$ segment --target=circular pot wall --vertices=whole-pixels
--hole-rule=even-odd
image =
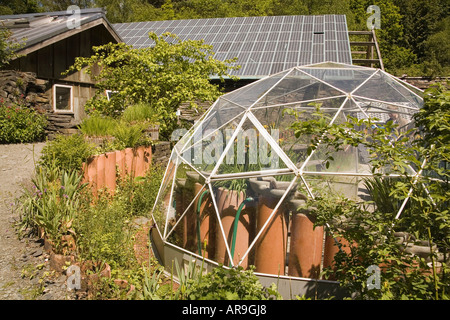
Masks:
[[[292,276],[319,279],[320,266],[322,258],[323,236],[324,232],[322,226],[314,228],[313,222],[306,214],[300,213],[294,213],[292,220],[290,246],[288,268],[288,275]]]
[[[217,204],[226,240],[233,258],[233,265],[237,265],[248,249],[253,234],[252,229],[254,222],[255,209],[253,203],[247,203],[241,206],[246,199],[243,192],[239,192],[220,187],[217,191]],[[216,261],[225,265],[230,265],[230,259],[226,247],[223,235],[221,230],[218,226],[216,229]],[[240,264],[246,270],[250,262],[248,254]],[[240,213],[237,211],[241,207]]]

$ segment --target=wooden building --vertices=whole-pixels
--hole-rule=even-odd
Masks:
[[[45,83],[45,95],[48,99],[48,103],[45,109],[49,115],[49,120],[63,128],[71,128],[80,122],[85,115],[84,108],[86,101],[94,95],[96,89],[90,76],[83,71],[76,72],[66,75],[62,75],[74,62],[76,57],[87,57],[92,55],[92,47],[112,42],[117,43],[122,41],[106,18],[104,10],[96,8],[73,11],[69,11],[0,16],[0,26],[8,28],[12,33],[12,39],[23,45],[17,52],[20,57],[10,62],[6,68],[23,72],[33,72],[38,80]]]

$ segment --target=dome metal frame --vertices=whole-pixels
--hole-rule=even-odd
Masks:
[[[288,125],[293,120],[283,114],[286,109],[300,110],[307,118],[315,110],[314,103],[320,103],[322,109],[330,117],[329,124],[345,122],[348,115],[364,118],[377,118],[380,122],[385,121],[389,114],[396,113],[398,118],[402,119],[405,127],[414,126],[412,117],[423,104],[422,91],[380,69],[330,62],[295,67],[263,78],[219,97],[214,103],[184,136],[174,146],[152,213],[157,229],[152,236],[164,265],[168,266],[169,260],[180,254],[179,259],[187,261],[194,258],[214,266],[228,260],[224,267],[234,267],[247,263],[263,233],[265,233],[280,209],[301,184],[304,188],[304,196],[314,199],[312,184],[317,183],[316,178],[351,180],[353,192],[362,178],[374,176],[367,164],[361,161],[361,151],[354,147],[345,154],[336,154],[343,157],[342,165],[326,170],[320,166],[320,148],[313,150],[309,155],[305,154],[304,144],[294,139]],[[276,204],[268,218],[250,238],[246,252],[240,252],[238,262],[232,253],[234,243],[230,243],[230,231],[225,229],[222,222],[224,217],[218,197],[218,186],[229,180],[250,183],[262,180],[283,186]],[[196,225],[188,221],[198,205],[198,213],[203,204],[198,200],[206,196],[209,208],[211,220],[215,221],[215,229],[221,236],[226,253],[221,262],[200,249],[200,236],[194,249],[179,244],[189,242],[189,233],[199,232],[200,224]],[[245,134],[244,141],[248,143],[246,156],[261,157],[262,143],[266,149],[270,149],[270,166],[250,167],[248,158],[237,166],[237,171],[229,172],[229,165],[233,156],[235,161],[239,155],[235,149],[241,134]],[[311,281],[329,285],[334,281],[289,276],[283,270],[277,274],[257,273],[268,281],[273,278],[303,281],[302,288]],[[184,186],[180,188],[180,182],[185,183],[192,175],[197,179],[195,192],[191,189],[189,199],[181,206],[180,201]],[[249,151],[251,138],[259,143],[258,156]],[[416,177],[421,174],[421,169],[410,168],[410,175]],[[408,199],[405,200],[395,218],[399,217]],[[221,241],[219,236],[212,240],[216,245]],[[176,234],[182,227],[185,235]],[[275,181],[274,177],[280,178],[284,181]],[[279,127],[273,128],[278,123]]]

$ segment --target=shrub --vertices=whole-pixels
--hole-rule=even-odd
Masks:
[[[253,272],[253,268],[244,271],[242,267],[227,269],[220,266],[203,276],[188,281],[186,296],[189,300],[259,300],[280,299],[281,297],[277,291],[274,283],[269,289],[262,286],[257,277]]]
[[[79,134],[69,136],[59,135],[52,141],[47,144],[43,149],[41,158],[38,165],[45,166],[54,161],[56,166],[61,169],[70,171],[71,170],[81,170],[83,161],[84,162],[94,153],[95,149],[92,145],[85,141],[83,136]]]
[[[143,177],[129,178],[127,177],[118,183],[116,198],[121,199],[127,207],[127,210],[135,216],[149,216],[151,210],[156,200],[156,199],[164,173],[164,168],[152,166]]]
[[[79,211],[74,223],[74,228],[79,236],[77,242],[80,257],[84,260],[102,261],[108,263],[113,269],[120,268],[129,268],[136,261],[133,251],[132,235],[130,231],[129,220],[131,216],[123,202],[110,199],[106,196],[100,196],[94,204]]]
[[[45,136],[45,128],[47,123],[46,116],[33,109],[24,106],[20,104],[6,106],[2,101],[0,104],[0,143],[22,143],[42,141]]]

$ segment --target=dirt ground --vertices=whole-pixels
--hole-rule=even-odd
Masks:
[[[19,210],[15,210],[17,206],[15,199],[21,195],[24,186],[31,186],[31,178],[34,171],[35,165],[39,158],[40,152],[46,143],[37,143],[33,144],[20,144],[0,145],[0,300],[26,300],[30,299],[45,300],[60,300],[71,299],[66,287],[66,276],[51,273],[49,267],[48,256],[44,250],[43,245],[39,239],[31,238],[19,239],[13,224],[19,219]]]

